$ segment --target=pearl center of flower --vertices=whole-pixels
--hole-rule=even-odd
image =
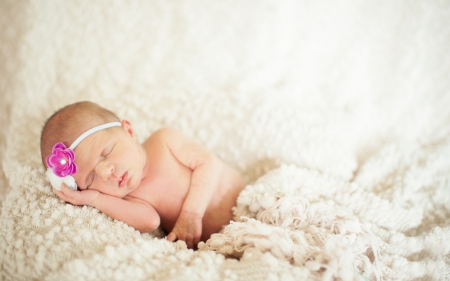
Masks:
[[[65,160],[64,158],[60,160],[60,164],[63,165],[65,165],[67,163],[66,158]]]

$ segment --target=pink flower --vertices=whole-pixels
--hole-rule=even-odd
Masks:
[[[77,166],[74,161],[75,159],[75,155],[72,149],[67,148],[63,143],[59,142],[54,145],[52,150],[52,154],[47,157],[46,160],[47,166],[52,169],[53,173],[59,177],[64,177],[68,175],[74,175],[77,171]]]

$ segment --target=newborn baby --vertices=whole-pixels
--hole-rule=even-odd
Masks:
[[[92,102],[79,102],[67,106],[59,110],[50,117],[45,124],[41,136],[41,151],[42,159],[55,192],[61,199],[74,205],[88,205],[96,208],[114,219],[120,220],[142,232],[152,232],[160,226],[168,233],[168,241],[182,240],[186,242],[189,248],[194,248],[200,240],[205,241],[214,233],[219,232],[221,227],[229,223],[232,217],[232,207],[235,206],[238,195],[245,186],[242,176],[199,144],[173,129],[163,128],[156,131],[141,144],[137,142],[135,130],[129,121],[119,119],[114,113]],[[72,185],[72,189],[67,188]]]

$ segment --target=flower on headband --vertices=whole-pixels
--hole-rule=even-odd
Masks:
[[[75,174],[77,171],[77,166],[74,161],[75,159],[75,155],[72,149],[67,148],[63,143],[59,142],[54,145],[52,150],[52,154],[47,157],[46,160],[47,166],[52,169],[54,174],[59,177],[64,177]]]

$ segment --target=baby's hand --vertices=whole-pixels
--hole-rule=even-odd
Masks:
[[[202,232],[202,218],[194,214],[182,211],[179,216],[175,225],[173,229],[169,234],[166,239],[172,242],[176,240],[182,240],[186,242],[188,248],[192,248],[196,247],[200,240]]]
[[[71,190],[63,183],[61,186],[61,191],[56,190],[55,188],[53,189],[56,195],[63,200],[70,203],[74,205],[86,205],[93,206],[95,199],[99,196],[100,192],[95,190],[87,190],[77,191]]]

